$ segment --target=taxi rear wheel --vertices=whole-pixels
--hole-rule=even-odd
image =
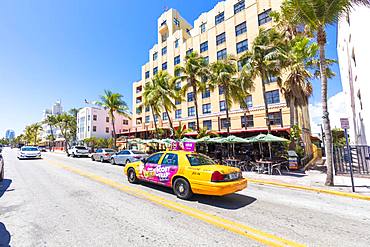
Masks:
[[[181,199],[189,199],[192,197],[193,193],[192,193],[190,185],[188,181],[182,178],[177,178],[174,182],[173,186],[173,190],[177,197]]]
[[[131,183],[138,183],[138,180],[134,169],[132,168],[131,168],[127,171],[128,181]]]

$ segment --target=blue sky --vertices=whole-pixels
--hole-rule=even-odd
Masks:
[[[27,1],[1,0],[0,6],[0,137],[5,134],[6,129],[14,129],[18,135],[26,125],[40,120],[43,109],[50,107],[57,99],[61,99],[65,109],[84,106],[84,99],[95,100],[107,89],[121,93],[128,104],[132,106],[132,82],[140,78],[141,67],[148,59],[148,51],[156,41],[157,19],[163,11],[165,6],[179,10],[182,16],[191,23],[203,12],[210,10],[218,1],[214,0],[201,1],[193,0],[182,0],[121,1],[68,0],[58,1],[41,0]],[[328,30],[328,57],[336,59],[336,28],[331,26]],[[340,80],[338,77],[330,82],[329,91],[329,96],[334,95],[341,90]],[[319,83],[314,82],[315,90],[311,102],[320,101]],[[336,65],[335,71],[339,73]]]

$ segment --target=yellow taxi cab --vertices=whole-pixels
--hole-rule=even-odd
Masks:
[[[189,199],[193,194],[200,194],[221,196],[233,193],[242,190],[247,187],[247,179],[243,178],[240,169],[233,167],[225,166],[216,164],[212,159],[205,155],[199,153],[183,151],[166,151],[153,154],[146,159],[132,163],[127,164],[124,169],[124,173],[127,175],[129,183],[136,183],[140,181],[144,181],[154,183],[172,188],[177,197],[184,199]]]

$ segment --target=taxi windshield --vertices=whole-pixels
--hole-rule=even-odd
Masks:
[[[215,165],[216,164],[212,159],[205,155],[201,154],[187,154],[186,156],[192,167],[193,166],[211,165]]]

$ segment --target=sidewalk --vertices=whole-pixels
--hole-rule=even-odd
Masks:
[[[259,180],[269,182],[285,184],[301,186],[326,190],[336,191],[341,192],[352,193],[351,180],[349,176],[334,176],[334,182],[335,186],[332,187],[324,185],[326,178],[326,174],[316,170],[309,170],[304,173],[296,172],[292,172],[281,175],[275,175],[259,174],[255,172],[243,172],[243,176],[252,180],[251,182],[259,183],[255,180]],[[359,178],[355,177],[354,181],[356,194],[370,197],[370,178]]]

